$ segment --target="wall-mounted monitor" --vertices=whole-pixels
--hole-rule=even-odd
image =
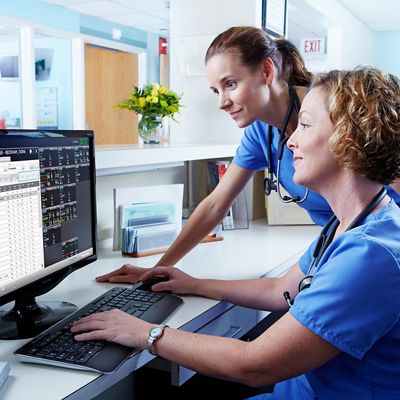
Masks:
[[[19,71],[18,56],[16,55],[2,55],[4,56],[0,56],[0,78],[5,79],[3,78],[10,79],[15,79],[19,77]]]
[[[286,22],[287,4],[287,0],[262,0],[262,26],[267,32],[273,36],[280,37],[286,37]]]

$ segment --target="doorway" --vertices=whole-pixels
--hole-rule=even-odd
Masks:
[[[138,122],[136,113],[116,108],[115,104],[128,97],[133,86],[138,86],[138,56],[135,54],[86,44],[85,49],[85,77],[86,123],[88,128],[94,131],[96,144],[132,144],[138,142],[137,124]]]

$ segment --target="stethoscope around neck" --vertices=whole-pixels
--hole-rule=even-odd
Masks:
[[[294,108],[298,114],[301,106],[296,92],[290,84],[288,87],[289,91],[289,103],[283,126],[280,132],[277,156],[277,169],[276,178],[275,180],[272,165],[272,146],[273,128],[270,124],[268,128],[267,147],[267,153],[269,165],[268,170],[268,175],[264,180],[264,192],[268,197],[272,191],[276,191],[281,201],[285,203],[289,203],[293,202],[297,203],[301,203],[305,201],[308,195],[309,190],[307,188],[303,197],[298,196],[292,197],[286,195],[282,195],[281,191],[280,176],[281,162],[284,149],[288,139],[285,134]]]
[[[317,242],[313,253],[313,257],[305,277],[300,281],[298,290],[301,291],[310,287],[318,264],[329,245],[333,240],[337,228],[339,224],[337,217],[333,215],[323,228]],[[383,187],[378,193],[355,218],[346,229],[345,231],[348,231],[358,226],[384,198],[387,193],[386,189]],[[294,301],[290,296],[290,292],[286,291],[282,294],[290,307],[293,305]]]

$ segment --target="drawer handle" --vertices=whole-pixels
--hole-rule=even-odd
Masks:
[[[243,330],[243,326],[238,326],[240,327],[235,326],[231,326],[230,328],[224,336],[225,337],[234,337]]]

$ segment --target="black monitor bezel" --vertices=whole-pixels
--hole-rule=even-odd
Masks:
[[[7,304],[18,299],[43,295],[52,289],[56,286],[71,273],[97,260],[97,220],[96,197],[96,179],[95,156],[95,151],[94,132],[90,130],[70,130],[24,129],[0,129],[0,137],[9,133],[15,133],[19,132],[24,133],[52,133],[64,135],[66,137],[87,137],[89,140],[89,145],[91,162],[90,171],[90,177],[92,184],[90,188],[91,193],[92,215],[93,254],[68,266],[40,278],[33,282],[31,282],[8,293],[3,296],[0,295],[0,306]]]

